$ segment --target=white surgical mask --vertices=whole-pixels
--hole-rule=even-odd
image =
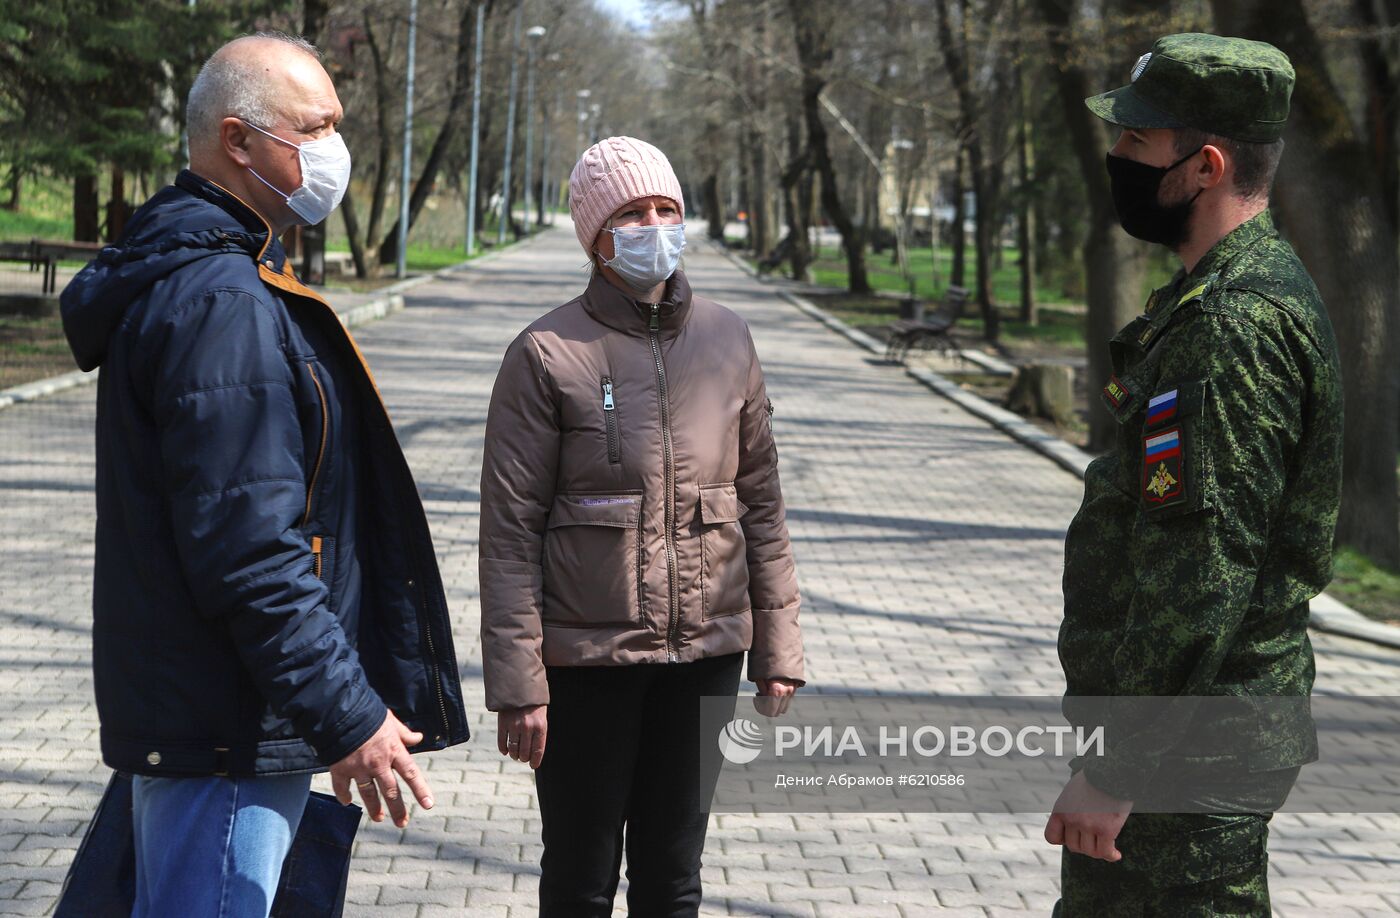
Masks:
[[[686,243],[685,239],[684,224],[633,226],[612,228],[615,257],[604,262],[637,291],[647,291],[664,282],[675,272]]]
[[[301,186],[288,195],[268,182],[253,169],[248,168],[252,174],[275,192],[284,197],[289,208],[300,217],[304,226],[322,223],[339,205],[347,189],[351,170],[351,157],[342,137],[337,132],[322,138],[294,144],[244,120],[247,125],[279,142],[298,150],[302,179]]]

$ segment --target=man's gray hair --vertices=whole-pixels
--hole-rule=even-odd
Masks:
[[[198,148],[215,141],[224,118],[232,116],[266,129],[272,127],[282,113],[277,96],[279,89],[268,80],[262,68],[237,55],[222,55],[218,51],[201,68],[188,95],[186,113],[187,131],[191,147]],[[303,38],[276,31],[261,31],[245,37],[280,41],[320,61],[320,55],[316,47]]]

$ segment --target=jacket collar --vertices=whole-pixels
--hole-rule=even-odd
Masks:
[[[1270,210],[1266,209],[1255,216],[1241,224],[1223,237],[1205,254],[1189,275],[1193,279],[1203,279],[1215,273],[1223,273],[1226,266],[1259,241],[1278,235]]]
[[[597,273],[591,279],[582,299],[584,308],[591,317],[609,327],[628,334],[647,336],[650,331],[652,305],[637,300],[608,281],[601,273]],[[662,337],[672,337],[687,323],[692,305],[692,291],[683,273],[678,269],[668,281],[657,311],[658,330]]]
[[[253,207],[228,189],[185,168],[176,176],[175,185],[193,195],[220,207],[248,231],[255,247],[249,253],[260,264],[278,274],[287,274],[287,257],[279,239],[274,236],[268,223]]]

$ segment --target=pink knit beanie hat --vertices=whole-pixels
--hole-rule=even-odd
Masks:
[[[664,196],[676,201],[683,219],[685,209],[681,186],[666,156],[656,147],[637,139],[618,136],[599,141],[584,152],[570,175],[570,207],[577,237],[586,252],[592,253],[594,240],[608,219],[619,207],[643,197]]]

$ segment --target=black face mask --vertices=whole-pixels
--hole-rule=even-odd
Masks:
[[[1165,167],[1153,166],[1109,153],[1106,161],[1116,213],[1123,229],[1135,238],[1177,249],[1184,240],[1192,205],[1203,189],[1185,201],[1170,205],[1159,204],[1158,197],[1161,184],[1167,174],[1199,153],[1200,148]]]

